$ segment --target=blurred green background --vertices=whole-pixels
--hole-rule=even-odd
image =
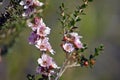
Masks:
[[[86,8],[85,13],[88,15],[82,16],[82,20],[79,25],[78,23],[79,29],[79,34],[83,36],[82,42],[87,43],[89,48],[86,52],[88,54],[93,53],[94,47],[97,47],[100,43],[104,44],[105,48],[103,54],[98,57],[97,56],[97,61],[93,69],[87,68],[75,68],[69,69],[62,75],[63,80],[120,80],[120,76],[119,78],[120,72],[120,45],[120,5],[119,7],[120,0],[95,0],[91,3],[88,4],[90,5]],[[28,44],[28,37],[31,31],[29,27],[24,27],[20,33],[16,39],[15,37],[15,42],[13,46],[8,49],[8,51],[6,55],[2,56],[2,62],[0,62],[0,80],[27,80],[26,76],[28,72],[29,73],[33,74],[35,73],[35,69],[37,65],[37,60],[39,56],[40,52],[35,47]],[[58,20],[59,16],[58,12],[59,10],[58,8],[61,3],[64,2],[66,7],[69,8],[69,12],[72,12],[75,8],[76,6],[81,4],[81,0],[47,0],[48,3],[43,13],[44,22],[50,27],[52,28],[51,32],[50,36],[49,34],[51,44],[56,52],[56,56],[53,56],[55,60],[58,63],[59,67],[62,63],[64,59],[64,55],[65,55],[60,47],[61,39],[62,35],[60,34],[61,30],[61,26],[59,21]],[[16,26],[20,26],[19,22]],[[1,42],[0,46],[3,45]],[[6,37],[6,43],[7,41],[8,37],[7,39]]]

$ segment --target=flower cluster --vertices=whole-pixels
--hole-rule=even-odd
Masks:
[[[56,53],[55,52],[52,48],[49,42],[49,38],[47,37],[50,33],[51,29],[48,27],[46,25],[43,21],[43,19],[38,17],[34,17],[32,20],[30,19],[27,20],[27,26],[31,28],[32,30],[31,34],[30,35],[28,41],[29,39],[29,44],[35,45],[42,53],[41,58],[38,59],[38,65],[39,65],[36,70],[37,73],[47,77],[52,75],[53,73],[54,75],[54,69],[58,68],[58,67],[55,62],[54,62],[52,57],[51,57],[46,53],[48,52],[52,54]],[[36,6],[40,6],[40,8],[43,4],[44,3],[37,1],[39,0],[24,0],[26,1],[22,1],[21,0],[20,5],[24,6],[24,8],[25,12],[21,15],[24,17],[29,17],[33,14],[37,12]]]
[[[36,72],[39,74],[42,74],[44,76],[50,76],[55,73],[53,69],[55,69],[59,68],[53,60],[53,58],[46,54],[42,54],[41,58],[38,59],[38,64],[40,65],[36,68]]]
[[[21,0],[20,5],[24,6],[24,8],[25,12],[21,15],[24,17],[28,17],[32,15],[32,14],[36,12],[36,11],[35,7],[40,6],[40,7],[44,5],[43,3],[38,0],[24,0],[26,1],[22,1]]]
[[[73,52],[75,49],[79,49],[83,48],[83,44],[81,43],[80,38],[82,38],[82,36],[79,36],[78,33],[74,32],[70,32],[72,33],[64,34],[63,42],[62,46],[63,50],[69,53]]]
[[[30,44],[34,44],[39,50],[40,48],[40,51],[46,52],[50,52],[52,54],[56,53],[55,52],[52,48],[49,42],[49,37],[48,39],[47,35],[50,34],[50,30],[52,30],[48,27],[46,27],[45,23],[44,23],[42,18],[35,17],[32,22],[34,23],[31,23],[28,19],[27,24],[32,30],[33,30],[29,38],[29,42]]]

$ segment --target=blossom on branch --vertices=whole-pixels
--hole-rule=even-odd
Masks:
[[[63,50],[69,53],[73,52],[75,49],[79,49],[83,48],[83,45],[81,41],[80,42],[80,38],[82,38],[82,36],[79,36],[78,33],[74,32],[66,34],[65,33],[63,38],[64,44],[62,44],[62,46]]]
[[[21,15],[24,17],[28,17],[34,13],[36,12],[36,11],[35,7],[40,6],[40,7],[44,5],[45,4],[37,0],[24,0],[26,1],[22,1],[21,0],[20,5],[25,7],[24,8],[25,12]]]
[[[34,44],[39,50],[40,48],[40,51],[50,52],[52,54],[56,53],[55,52],[52,48],[49,42],[49,37],[48,39],[47,35],[50,34],[50,30],[52,30],[48,27],[46,27],[45,23],[44,23],[42,18],[36,17],[35,17],[31,23],[28,19],[27,24],[33,31],[30,36],[29,38],[29,42],[30,44]]]
[[[50,34],[50,30],[51,30],[49,27],[41,26],[37,29],[37,34],[41,36],[41,37],[48,36],[46,35]]]
[[[81,43],[80,38],[82,38],[82,36],[79,36],[78,33],[72,32],[71,34],[70,32],[71,39],[74,39],[72,40],[74,45],[75,45],[75,47],[79,49],[83,48],[83,44]]]
[[[55,53],[51,46],[49,42],[48,43],[49,38],[45,37],[46,38],[40,39],[37,41],[36,40],[36,45],[35,46],[39,49],[41,50],[39,51],[45,51],[46,52],[47,51],[51,53],[52,54],[54,54]]]
[[[58,68],[58,67],[54,61],[53,62],[53,58],[46,54],[42,54],[41,58],[38,59],[38,64],[43,67],[49,67],[54,68]]]
[[[36,72],[39,74],[41,74],[45,76],[52,76],[50,75],[54,74],[54,69],[55,69],[59,68],[53,60],[53,58],[46,54],[42,54],[41,58],[40,58],[37,60],[39,65],[36,69]]]
[[[73,44],[69,43],[66,43],[62,44],[62,46],[63,50],[69,53],[73,52],[75,48],[74,48]]]
[[[45,23],[44,23],[42,18],[36,17],[35,17],[31,23],[30,20],[27,20],[27,24],[29,28],[30,27],[33,31],[35,31],[39,28],[37,27],[46,27]],[[33,22],[33,23],[32,24],[32,22]]]
[[[36,42],[39,38],[39,34],[38,36],[34,30],[30,35],[28,39],[30,45],[31,44],[36,44]]]

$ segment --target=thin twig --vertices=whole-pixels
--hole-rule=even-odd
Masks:
[[[61,68],[56,78],[54,79],[57,80],[62,76],[62,75],[65,67],[68,61],[68,59],[66,59]]]
[[[67,66],[70,59],[71,59],[71,55],[73,54],[70,54],[66,59],[63,64],[57,76],[56,76],[55,80],[59,80],[59,78],[60,78],[67,68],[66,66]]]
[[[48,76],[49,80],[51,80],[50,73]]]
[[[58,80],[66,70],[68,68],[76,67],[80,67],[82,65],[75,63],[74,63],[70,65],[68,65],[68,63],[69,59],[67,59],[64,63],[61,69],[60,70],[60,71],[55,79],[56,80]]]
[[[76,67],[80,67],[82,65],[75,63],[74,63],[70,65],[65,66],[68,68]]]

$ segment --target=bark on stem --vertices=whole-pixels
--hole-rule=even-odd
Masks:
[[[55,80],[59,80],[59,79],[65,71],[67,68],[67,66],[72,54],[70,54],[66,59],[61,68],[58,74],[55,79]]]
[[[67,65],[68,61],[68,59],[66,59],[64,63],[63,64],[63,65],[60,70],[56,78],[55,79],[55,80],[59,80],[60,76],[61,77],[65,70],[65,66]]]

